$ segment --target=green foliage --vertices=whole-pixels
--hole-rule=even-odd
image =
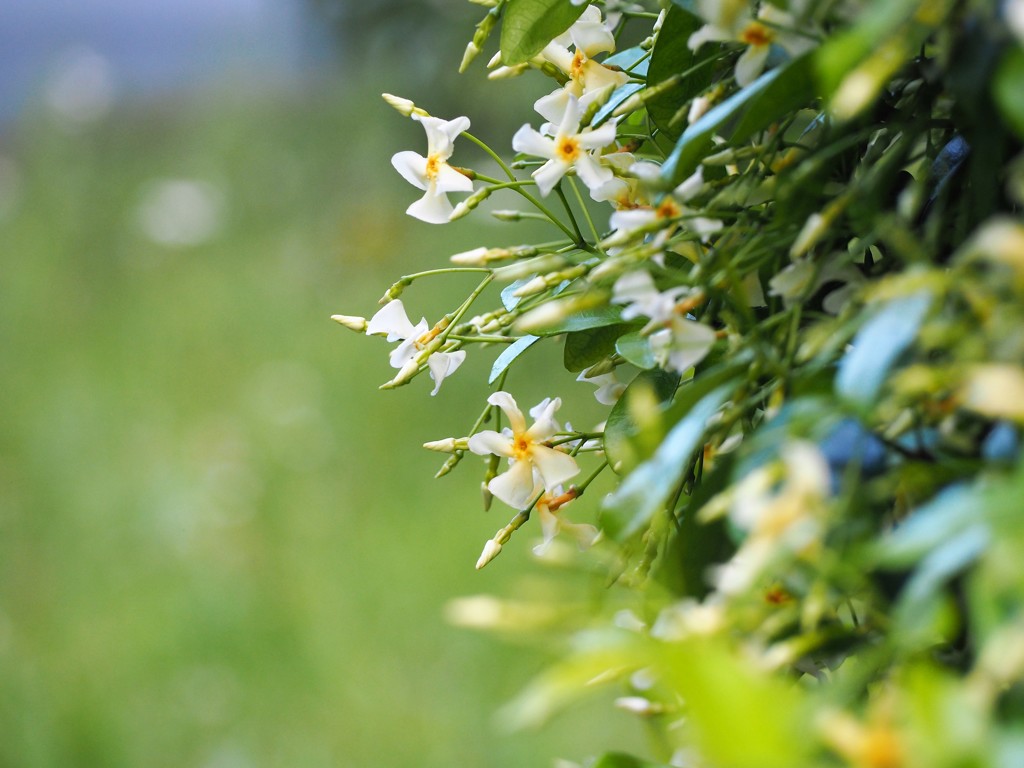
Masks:
[[[1024,155],[1021,125],[1022,5],[919,0],[785,3],[708,1],[697,3],[503,3],[502,61],[495,78],[542,74],[554,89],[534,104],[545,123],[519,127],[501,179],[473,170],[474,191],[442,223],[463,217],[493,194],[516,196],[529,212],[494,211],[504,221],[541,220],[555,239],[537,245],[482,249],[454,260],[482,272],[468,303],[483,300],[490,281],[509,281],[498,308],[469,319],[465,303],[418,340],[404,371],[437,370],[436,354],[463,354],[481,344],[535,344],[532,366],[504,352],[499,388],[475,423],[427,447],[486,458],[485,493],[516,508],[515,516],[487,542],[477,567],[488,565],[537,516],[544,540],[536,552],[561,568],[550,582],[563,587],[570,573],[593,578],[582,617],[554,599],[527,612],[563,641],[564,652],[505,712],[515,725],[539,725],[601,684],[619,686],[621,707],[644,718],[652,735],[650,755],[604,754],[592,766],[706,765],[727,768],[1001,766],[1019,755],[1024,710],[1024,628],[1024,528],[1020,514],[1024,412]],[[563,368],[596,386],[603,419],[587,430],[578,416],[582,396],[555,385],[545,347],[561,352]],[[550,384],[531,425],[510,396],[520,374]],[[447,191],[424,184],[422,204],[448,206]],[[578,501],[598,481],[608,489],[599,502]],[[567,518],[582,509],[602,531]],[[508,629],[488,613],[473,624]],[[575,426],[554,418],[564,404]],[[560,544],[569,533],[584,551]],[[504,432],[483,428],[494,417]]]

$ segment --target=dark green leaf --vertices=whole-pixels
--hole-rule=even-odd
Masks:
[[[813,51],[762,75],[755,81],[712,109],[683,133],[662,169],[662,175],[672,186],[680,183],[693,173],[712,148],[715,134],[724,137],[729,145],[736,145],[798,109],[810,105],[815,97],[812,62]]]
[[[638,332],[632,332],[622,336],[615,342],[615,348],[619,355],[637,367],[644,369],[651,369],[655,367],[656,363],[655,357],[648,338]]]
[[[857,405],[868,406],[874,401],[889,371],[903,352],[914,340],[931,303],[931,295],[926,292],[920,292],[892,300],[877,312],[861,329],[852,342],[852,348],[840,362],[835,384],[838,394]]]
[[[727,384],[715,390],[700,401],[672,428],[651,458],[632,471],[603,503],[602,526],[608,535],[614,539],[622,540],[641,530],[666,503],[690,470],[690,459],[701,444],[710,418],[731,395],[733,388]]]
[[[717,55],[718,45],[705,45],[696,52],[689,49],[688,38],[705,23],[698,16],[678,6],[674,6],[669,9],[652,56],[647,78],[647,86],[653,86],[692,68],[701,61]],[[711,67],[707,66],[689,74],[678,85],[646,102],[648,113],[655,124],[665,135],[674,140],[680,135],[681,130],[686,124],[685,119],[672,124],[672,119],[685,103],[708,87],[711,81]]]
[[[605,449],[613,470],[620,474],[626,473],[653,453],[664,433],[664,424],[661,415],[666,403],[673,397],[679,382],[679,375],[659,369],[654,369],[640,373],[630,384],[612,409],[606,423],[604,438]]]
[[[508,66],[524,63],[537,54],[556,37],[566,31],[582,13],[586,5],[575,6],[568,0],[509,0],[505,8],[500,39],[502,62]]]
[[[540,338],[540,337],[532,335],[525,335],[507,347],[494,362],[488,380],[489,384],[494,382],[508,367],[515,359]]]
[[[566,335],[563,358],[564,366],[570,372],[579,372],[608,357],[616,348],[616,341],[630,326],[623,324],[616,324],[587,330],[572,332]]]

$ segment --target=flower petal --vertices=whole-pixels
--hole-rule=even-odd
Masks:
[[[551,123],[556,124],[560,123],[564,115],[565,109],[570,97],[570,93],[564,88],[555,91],[537,100],[534,104],[534,109],[546,120]]]
[[[424,196],[410,205],[406,210],[406,214],[425,222],[435,224],[441,224],[448,223],[453,209],[444,192],[428,191]]]
[[[574,458],[565,453],[543,445],[534,445],[532,452],[533,463],[544,482],[545,488],[549,491],[556,486],[567,481],[579,473],[580,469]]]
[[[401,339],[407,339],[414,336],[415,330],[400,299],[396,299],[389,302],[383,307],[369,320],[366,331],[367,335],[387,334],[387,340],[391,342]]]
[[[509,426],[515,434],[520,434],[526,431],[525,419],[515,400],[509,393],[502,391],[498,391],[491,394],[488,398],[487,402],[500,408],[506,416],[509,422]]]
[[[522,509],[526,507],[534,493],[535,487],[532,464],[527,461],[517,461],[512,463],[507,471],[492,479],[488,485],[488,489],[498,499],[516,509]]]
[[[599,163],[592,155],[584,153],[577,157],[575,163],[576,172],[579,177],[590,190],[598,189],[606,183],[614,178],[613,172],[608,168],[601,166]]]
[[[446,163],[444,163],[439,166],[435,182],[437,191],[441,193],[454,192],[473,192],[473,184],[472,180]]]
[[[427,159],[412,151],[403,151],[394,155],[391,161],[394,168],[401,174],[404,179],[418,188],[424,190],[428,188],[429,180],[426,175]]]
[[[556,433],[560,431],[560,426],[554,418],[554,414],[561,406],[561,398],[548,398],[535,408],[530,410],[536,421],[526,433],[531,440],[536,443],[548,440]]]
[[[738,85],[743,88],[753,82],[762,71],[770,51],[770,45],[752,45],[738,58],[735,68],[735,77]]]
[[[556,156],[555,143],[552,139],[546,137],[534,129],[528,124],[524,124],[514,135],[512,139],[512,146],[515,151],[535,156],[551,159]]]
[[[486,430],[475,434],[468,439],[468,447],[471,452],[478,455],[495,455],[508,457],[512,455],[512,441],[509,436],[492,430]]]
[[[437,352],[429,356],[427,362],[431,377],[436,383],[431,395],[436,395],[440,388],[443,380],[455,372],[465,359],[467,353],[461,349],[453,352]]]
[[[562,161],[552,159],[533,172],[532,176],[536,182],[538,190],[542,197],[547,196],[570,168],[569,164]]]

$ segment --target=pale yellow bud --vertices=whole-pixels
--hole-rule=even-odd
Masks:
[[[336,314],[331,316],[331,319],[349,329],[358,333],[365,333],[368,323],[365,317]]]
[[[467,45],[461,62],[458,70],[460,74],[465,72],[465,71],[473,60],[479,55],[480,49],[474,41],[470,41]]]
[[[487,541],[477,562],[475,568],[478,570],[484,567],[500,553],[502,549],[502,545],[493,539]]]
[[[416,359],[412,359],[405,364],[394,378],[379,387],[381,389],[394,389],[407,383],[419,372],[419,363]]]
[[[429,450],[446,453],[454,453],[455,451],[468,449],[468,441],[466,438],[458,439],[451,437],[439,440],[426,442],[422,446]]]
[[[405,117],[411,117],[412,114],[417,114],[421,116],[428,116],[426,111],[416,106],[411,100],[388,93],[383,93],[382,97],[384,101]]]
[[[458,253],[450,256],[450,261],[454,264],[462,266],[483,266],[487,261],[486,256],[491,250],[485,247],[479,247],[468,251]]]

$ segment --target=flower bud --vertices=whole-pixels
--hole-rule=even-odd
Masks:
[[[406,117],[411,117],[412,114],[417,114],[421,116],[429,116],[426,111],[416,106],[411,100],[393,95],[389,93],[383,93],[382,98],[391,106],[401,114]]]
[[[544,274],[558,269],[564,266],[565,258],[556,254],[545,254],[540,256],[497,268],[494,272],[495,278],[502,281],[512,281],[527,278],[539,273]]]
[[[475,192],[465,199],[457,204],[449,217],[449,221],[454,221],[467,215],[481,203],[490,196],[493,190],[489,187],[485,187]]]
[[[366,318],[358,316],[353,316],[336,314],[331,316],[331,319],[349,329],[358,333],[365,333],[368,325]]]
[[[487,541],[479,558],[475,566],[478,571],[484,567],[500,553],[503,545],[492,539]]]
[[[420,364],[416,359],[412,359],[405,364],[394,378],[379,387],[381,389],[393,389],[408,383],[419,371]]]
[[[465,72],[468,67],[480,52],[480,49],[474,41],[470,41],[467,45],[462,58],[458,71],[461,74]]]
[[[488,80],[494,80],[509,79],[521,75],[530,68],[528,63],[524,63],[513,66],[500,66],[493,69],[488,73]]]
[[[479,247],[474,249],[452,255],[449,259],[452,263],[461,266],[482,266],[488,262],[487,256],[492,249],[484,247]]]
[[[456,451],[468,449],[468,440],[465,438],[458,439],[451,437],[424,443],[423,447],[429,450],[446,453],[453,453]]]

